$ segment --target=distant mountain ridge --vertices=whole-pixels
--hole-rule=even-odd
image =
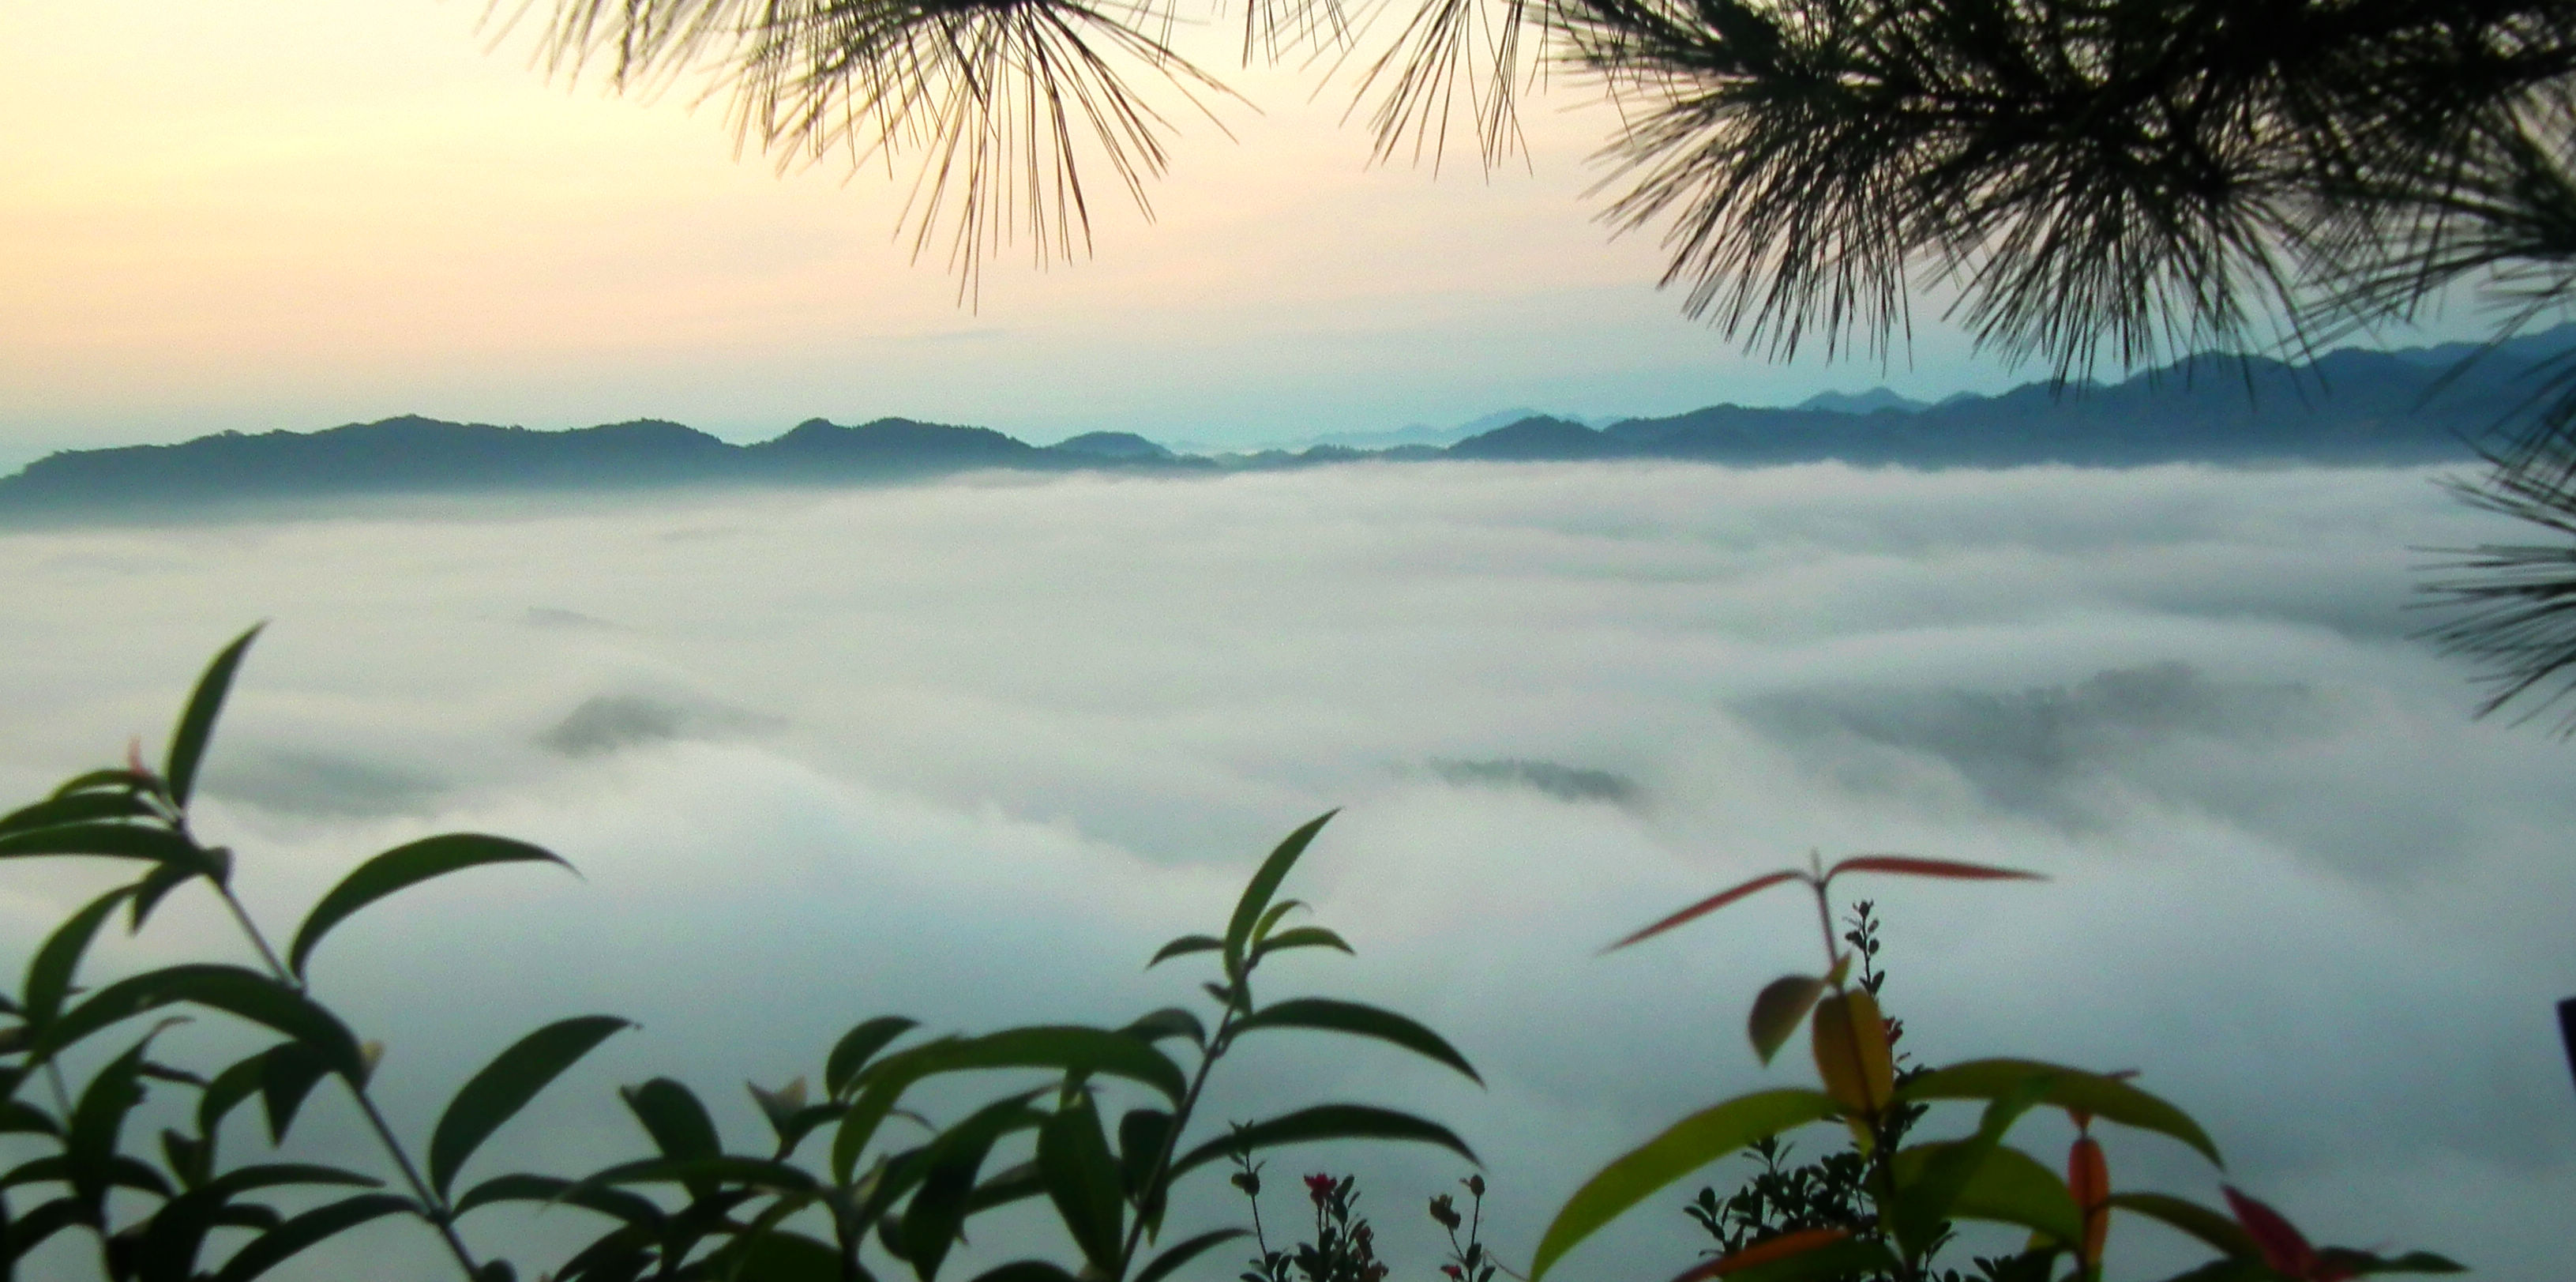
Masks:
[[[2301,367],[2266,359],[2194,358],[2111,385],[2025,385],[1993,397],[1961,396],[1928,406],[1886,392],[1822,395],[1795,409],[1719,404],[1675,416],[1621,420],[1602,427],[1540,414],[1524,416],[1444,446],[1411,442],[1375,451],[1335,445],[1222,456],[1181,455],[1132,432],[1092,432],[1042,448],[988,428],[884,418],[849,427],[813,418],[768,441],[738,446],[673,421],[643,420],[558,432],[407,416],[310,432],[222,433],[173,444],[57,452],[0,481],[0,515],[154,511],[222,503],[359,495],[657,488],[709,484],[828,485],[919,479],[973,470],[1202,472],[1360,461],[1666,459],[1755,466],[1836,460],[1864,466],[2140,465],[2172,461],[2405,465],[2457,460],[2536,391],[2535,364],[2576,347],[2576,324],[2509,343],[2441,387],[2465,345],[2390,352],[2345,349]]]

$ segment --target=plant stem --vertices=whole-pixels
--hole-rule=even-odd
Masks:
[[[391,1157],[422,1208],[425,1218],[435,1227],[470,1282],[480,1277],[480,1270],[469,1249],[453,1226],[444,1201],[431,1189],[360,1081],[342,1078],[385,1151]],[[216,891],[277,981],[301,992],[305,986],[285,966],[229,885],[214,881]]]
[[[1824,884],[1820,880],[1811,883],[1815,894],[1826,954],[1827,974],[1831,975],[1840,958],[1836,943],[1828,896]],[[1844,986],[1837,980],[1835,986],[1838,991]]]
[[[1217,1059],[1225,1052],[1237,1012],[1239,998],[1230,994],[1217,1029],[1210,1037],[1189,1087],[1177,1106],[1149,1178],[1141,1184],[1136,1220],[1130,1227],[1119,1258],[1116,1279],[1125,1279],[1151,1218],[1151,1209],[1167,1201],[1167,1191],[1163,1186],[1182,1135]],[[1233,993],[1241,993],[1247,976],[1236,980]]]

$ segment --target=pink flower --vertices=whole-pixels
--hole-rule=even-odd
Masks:
[[[1309,1191],[1310,1197],[1317,1206],[1323,1206],[1334,1190],[1337,1182],[1331,1175],[1317,1173],[1306,1176],[1304,1181]]]

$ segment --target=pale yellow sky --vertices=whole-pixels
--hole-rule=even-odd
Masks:
[[[1584,195],[1607,114],[1562,85],[1526,112],[1532,163],[1499,174],[1368,167],[1366,134],[1339,122],[1350,86],[1276,71],[1228,76],[1259,109],[1220,107],[1227,131],[1187,118],[1150,222],[1111,198],[1095,201],[1096,256],[1040,271],[1010,254],[993,263],[972,311],[939,260],[914,261],[896,235],[904,178],[736,159],[718,107],[624,99],[547,80],[530,66],[532,39],[489,40],[480,0],[10,0],[0,14],[0,467],[61,447],[184,438],[215,429],[307,429],[405,412],[556,428],[643,416],[672,417],[736,439],[764,438],[809,415],[852,421],[888,414],[991,425],[1036,441],[1104,427],[1221,446],[1469,418],[1516,405],[1587,414],[1668,413],[1719,401],[1772,402],[1886,382],[1921,395],[2008,381],[1935,326],[1920,333],[1912,364],[1775,367],[1742,355],[1652,287],[1661,263],[1648,238],[1610,239]],[[1215,29],[1194,50],[1230,68],[1228,33]]]

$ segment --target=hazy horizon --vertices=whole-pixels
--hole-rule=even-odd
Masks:
[[[2576,1173],[2576,1117],[2548,1006],[2571,988],[2568,747],[2535,729],[2472,720],[2469,675],[2419,641],[2408,603],[2427,554],[2516,532],[2438,491],[2428,470],[2014,469],[1443,464],[1184,479],[992,477],[877,490],[408,504],[265,520],[0,533],[11,667],[0,693],[0,792],[15,800],[160,736],[205,657],[251,621],[272,621],[244,670],[204,780],[204,833],[239,850],[243,893],[280,921],[361,856],[425,831],[475,828],[548,843],[583,872],[492,871],[353,920],[317,959],[318,983],[389,1049],[380,1081],[415,1130],[473,1065],[543,1018],[605,1010],[643,1021],[562,1082],[472,1170],[559,1169],[639,1148],[609,1089],[663,1071],[689,1079],[741,1137],[755,1125],[738,1084],[812,1073],[840,1028],[888,1010],[967,1030],[1038,1017],[1110,1021],[1191,996],[1197,975],[1139,968],[1154,944],[1219,919],[1249,866],[1294,824],[1343,806],[1291,888],[1361,952],[1285,966],[1273,986],[1381,1000],[1445,1032],[1486,1074],[1487,1092],[1383,1053],[1247,1045],[1214,1115],[1339,1096],[1409,1106],[1453,1124],[1488,1157],[1494,1245],[1524,1261],[1544,1218],[1589,1171],[1694,1106],[1804,1074],[1794,1054],[1766,1072],[1741,1041],[1743,1006],[1772,974],[1812,965],[1813,924],[1792,901],[1758,899],[1655,945],[1601,959],[1600,944],[1718,885],[1823,852],[1896,849],[2031,867],[2052,880],[2027,886],[1864,885],[1886,922],[1889,1005],[1925,1060],[2007,1052],[2126,1069],[2209,1124],[2237,1182],[2333,1242],[2441,1250],[2505,1282],[2554,1279]],[[1282,1151],[1272,1173],[1355,1169],[1401,1277],[1437,1263],[1420,1203],[1464,1171],[1441,1155],[1371,1148]],[[1680,1209],[1689,1181],[1566,1261],[1568,1281],[1675,1272],[1699,1247]],[[388,1223],[317,1257],[294,1276],[440,1277],[425,1234]],[[2114,1183],[2213,1197],[2216,1176],[2167,1140],[2114,1133]],[[15,869],[0,906],[18,949],[97,883],[91,871]],[[213,916],[183,905],[115,958],[163,957],[222,932]],[[2168,1233],[2124,1221],[2112,1243],[2139,1271],[2190,1257]],[[583,1227],[563,1211],[492,1228],[542,1242]],[[1213,1177],[1181,1211],[1195,1224],[1237,1216]],[[1043,1229],[1026,1218],[977,1236],[987,1261]]]

